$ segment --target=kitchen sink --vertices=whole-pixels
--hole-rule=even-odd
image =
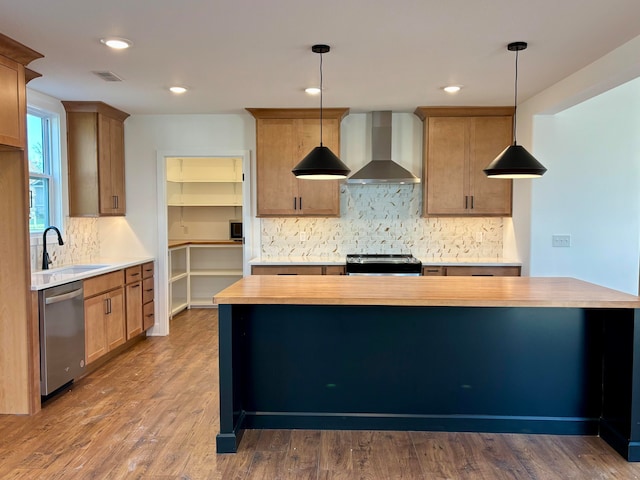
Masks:
[[[63,267],[60,269],[55,271],[55,273],[68,274],[79,274],[106,267],[108,265],[74,265],[76,266]]]
[[[85,264],[81,265],[76,265],[47,270],[38,271],[33,273],[41,275],[56,275],[60,274],[65,275],[75,275],[85,273],[102,268],[107,267],[107,264]]]

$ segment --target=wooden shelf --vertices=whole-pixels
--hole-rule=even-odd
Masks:
[[[173,305],[172,304],[171,315],[174,315],[178,313],[183,310],[185,310],[188,306],[188,304],[186,303],[179,303],[181,304]]]
[[[170,280],[171,282],[175,282],[187,277],[188,276],[188,272],[181,272],[177,273],[172,273]]]

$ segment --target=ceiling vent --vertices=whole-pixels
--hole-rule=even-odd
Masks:
[[[121,82],[122,78],[118,77],[115,73],[108,71],[93,71],[92,73],[99,77],[103,80],[109,82]]]

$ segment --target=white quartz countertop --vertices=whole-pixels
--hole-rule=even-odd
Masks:
[[[154,257],[139,257],[135,258],[99,258],[89,263],[77,264],[62,266],[46,270],[35,271],[31,273],[31,290],[36,291],[104,274],[141,264],[154,261]]]
[[[250,265],[265,265],[263,266],[276,265],[344,265],[346,261],[346,256],[292,256],[290,257],[284,257],[254,258],[249,261]],[[521,261],[498,258],[479,258],[475,259],[465,258],[443,258],[425,257],[415,256],[422,262],[423,266],[432,266],[436,265],[441,266],[522,266]]]

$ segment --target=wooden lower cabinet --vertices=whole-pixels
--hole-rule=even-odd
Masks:
[[[142,329],[144,332],[155,325],[154,306],[154,262],[149,262],[142,265],[142,275],[143,279],[142,284]]]
[[[328,265],[324,267],[324,274],[327,275],[345,275],[346,273],[346,267],[342,265]]]
[[[443,268],[445,269],[445,275],[450,276],[521,276],[521,267],[517,266],[448,266]]]
[[[445,274],[445,267],[439,266],[423,266],[422,273],[423,276],[444,276]]]
[[[279,265],[259,266],[257,265],[252,267],[252,274],[255,275],[345,275],[345,265]]]
[[[323,275],[323,265],[292,265],[290,266],[282,265],[276,266],[252,266],[252,275]]]
[[[86,363],[89,364],[133,338],[140,335],[154,324],[153,316],[154,306],[153,261],[148,263],[101,275],[84,280],[85,308],[85,351]]]
[[[89,364],[116,347],[123,344],[126,340],[124,288],[120,287],[109,292],[85,299],[85,351],[86,363]]]

